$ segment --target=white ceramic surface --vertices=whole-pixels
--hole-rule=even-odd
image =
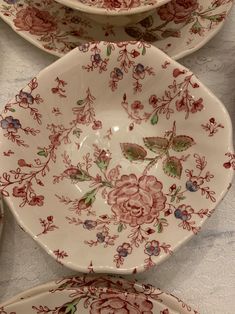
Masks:
[[[0,309],[5,313],[15,312],[16,314],[25,313],[33,313],[45,310],[58,313],[88,313],[95,314],[105,311],[109,313],[117,311],[127,313],[135,313],[136,310],[143,312],[148,311],[149,314],[179,314],[198,313],[179,299],[171,295],[165,293],[157,289],[150,285],[142,285],[137,283],[124,280],[120,278],[108,277],[80,276],[82,277],[73,277],[52,282],[22,293],[4,304],[0,305]]]
[[[229,314],[233,313],[235,306],[235,269],[234,265],[235,257],[235,236],[234,232],[235,218],[234,214],[235,202],[235,186],[233,185],[225,198],[219,205],[211,218],[207,220],[200,233],[185,245],[168,260],[150,271],[127,277],[138,278],[140,282],[148,282],[164,291],[168,291],[178,296],[187,303],[198,309],[200,313],[208,314],[223,313]],[[0,245],[0,303],[19,292],[48,281],[65,276],[73,275],[74,271],[60,265],[53,259],[27,234],[20,229],[11,213],[6,206],[5,211],[4,228]],[[235,34],[234,30],[235,16],[233,9],[224,27],[218,35],[199,51],[186,58],[182,59],[181,63],[191,69],[199,78],[207,86],[222,100],[230,114],[232,121],[235,121],[234,99],[235,71],[234,57],[235,45]],[[15,92],[27,84],[31,77],[53,62],[57,58],[36,48],[16,34],[7,24],[0,20],[0,81],[1,91],[0,96],[1,110],[5,103],[14,96]]]
[[[119,0],[99,0],[95,1],[91,0],[55,0],[59,3],[63,5],[79,11],[83,12],[86,17],[91,19],[94,21],[103,25],[108,24],[115,26],[124,26],[130,24],[137,23],[154,13],[157,7],[161,6],[170,1],[170,0]]]
[[[0,0],[0,17],[5,21],[21,36],[41,49],[57,56],[62,56],[78,45],[85,42],[95,40],[115,41],[132,40],[144,40],[151,43],[168,54],[172,58],[177,59],[190,54],[205,45],[221,28],[232,6],[232,0],[187,0],[185,8],[176,4],[178,0],[174,0],[174,6],[166,4],[166,7],[161,7],[153,16],[146,19],[140,23],[126,27],[114,27],[109,23],[102,26],[91,21],[75,10],[71,10],[64,6],[60,5],[53,0],[39,2],[36,0]]]
[[[159,263],[193,235],[198,233],[202,224],[211,214],[230,186],[233,174],[232,166],[228,167],[231,157],[225,154],[233,151],[231,121],[223,105],[186,69],[155,48],[143,43],[126,43],[114,44],[102,43],[81,46],[40,73],[6,105],[0,119],[2,150],[12,154],[1,157],[1,190],[21,226],[59,262],[71,268],[82,271],[129,273],[145,270]],[[151,60],[158,60],[153,65]]]

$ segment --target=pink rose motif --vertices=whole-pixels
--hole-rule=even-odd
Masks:
[[[176,107],[177,111],[187,111],[188,106],[187,103],[187,99],[184,95],[182,98],[177,100],[176,103]]]
[[[151,95],[149,99],[149,104],[153,106],[153,108],[156,108],[157,107],[158,99],[156,95]]]
[[[204,107],[203,103],[203,99],[201,98],[199,99],[193,103],[191,110],[192,113],[195,113],[202,110]]]
[[[199,5],[198,0],[173,0],[171,1],[165,5],[160,7],[158,11],[158,13],[161,19],[168,22],[175,21],[173,22],[177,24],[187,22],[191,17],[193,12],[199,8]]]
[[[146,299],[145,295],[138,294],[140,295],[132,294],[127,294],[119,292],[109,291],[111,292],[107,292],[101,293],[100,292],[99,299],[94,301],[91,305],[90,310],[90,314],[128,314],[134,314],[138,313],[145,314],[153,314],[152,309],[153,309],[153,305],[151,301]]]
[[[27,31],[31,34],[41,36],[39,35],[44,35],[56,30],[57,26],[55,20],[48,12],[49,11],[42,11],[36,8],[31,6],[32,7],[27,7],[18,11],[16,15],[16,17],[13,21],[15,25],[19,30],[23,31]]]
[[[104,0],[104,2],[102,6],[103,7],[109,9],[111,9],[120,8],[122,4],[121,3],[120,1],[116,0]]]
[[[43,206],[44,202],[44,196],[40,195],[37,196],[36,194],[35,196],[33,196],[29,203],[29,205],[34,206]]]
[[[141,110],[144,108],[143,104],[139,101],[134,101],[131,105],[132,110],[136,111]]]
[[[96,120],[93,122],[92,129],[95,130],[103,128],[102,127],[102,122],[98,120]]]
[[[50,134],[49,138],[51,142],[52,145],[56,147],[60,145],[61,141],[60,143],[60,139],[61,133],[56,133],[51,135]]]
[[[134,173],[129,175],[122,175],[120,179],[115,182],[115,187],[108,195],[108,204],[112,206],[112,210],[121,222],[128,224],[133,227],[146,223],[152,223],[159,213],[165,206],[166,198],[162,191],[162,183],[157,180],[154,176],[148,175],[144,175],[139,178],[138,179]]]
[[[26,186],[24,185],[21,187],[15,186],[13,189],[13,196],[18,197],[24,197],[26,196],[26,192],[25,189],[26,191]]]

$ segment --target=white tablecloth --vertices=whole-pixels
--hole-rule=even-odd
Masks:
[[[218,207],[215,213],[204,226],[200,234],[196,236],[182,248],[165,262],[156,268],[150,271],[137,276],[139,280],[151,283],[160,288],[176,295],[196,308],[203,314],[235,314],[235,185],[233,185],[225,199]],[[5,210],[5,224],[2,238],[0,242],[0,302],[26,289],[65,275],[73,274],[73,272],[62,267],[51,258],[26,234],[19,228],[9,210]],[[199,78],[204,83],[220,98],[227,108],[235,123],[235,6],[222,31],[211,41],[199,51],[179,61],[194,72]],[[3,107],[7,100],[14,96],[16,91],[25,86],[28,81],[42,69],[53,62],[56,58],[51,56],[28,43],[16,34],[4,23],[0,20],[0,103]]]

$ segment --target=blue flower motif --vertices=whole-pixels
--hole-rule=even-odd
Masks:
[[[95,228],[97,226],[97,222],[92,220],[85,220],[83,226],[85,229],[91,230]]]
[[[123,78],[123,72],[121,71],[122,70],[116,67],[114,69],[115,74],[119,80]]]
[[[128,250],[124,248],[120,249],[118,253],[119,253],[119,256],[124,257],[126,257],[128,254]]]
[[[181,205],[180,208],[177,208],[174,213],[175,218],[178,219],[183,220],[181,221],[186,221],[190,220],[191,216],[191,214],[184,208],[188,208],[184,205]]]
[[[0,121],[0,125],[2,129],[6,129],[10,131],[15,131],[16,133],[18,129],[21,128],[21,125],[19,120],[17,119],[15,119],[11,116],[9,116],[4,119]]]
[[[29,93],[25,92],[21,90],[19,94],[17,95],[16,96],[16,101],[20,104],[18,105],[24,108],[28,108],[28,106],[34,103],[34,99],[32,95]]]
[[[99,243],[103,243],[105,239],[105,235],[101,232],[100,232],[96,234],[97,240]]]
[[[180,209],[176,209],[174,213],[175,217],[178,219],[182,219],[182,217],[183,215],[181,210]]]
[[[93,57],[95,62],[99,63],[101,61],[101,57],[100,54],[95,54],[94,57]]]
[[[199,187],[196,181],[192,181],[190,180],[186,182],[186,189],[191,192],[195,192],[198,191]]]
[[[134,69],[134,72],[138,74],[140,74],[144,72],[145,71],[145,67],[141,64],[140,63],[136,65]]]
[[[153,240],[151,242],[147,242],[145,246],[145,253],[150,256],[158,256],[160,254],[160,250],[159,241]]]

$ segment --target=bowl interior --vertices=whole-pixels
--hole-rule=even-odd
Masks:
[[[212,212],[227,190],[232,179],[232,171],[224,165],[231,156],[225,154],[232,151],[232,133],[231,122],[225,108],[190,72],[153,47],[145,43],[125,42],[116,44],[101,42],[81,46],[40,73],[6,105],[1,117],[1,129],[0,138],[3,152],[13,152],[1,158],[1,191],[22,227],[28,232],[53,256],[60,262],[76,270],[85,271],[129,273],[144,270],[158,263],[199,230],[201,225]]]

